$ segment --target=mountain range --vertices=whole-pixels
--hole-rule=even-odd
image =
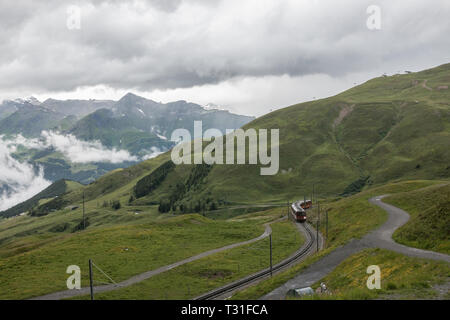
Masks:
[[[203,121],[203,128],[216,128],[221,130],[238,128],[255,118],[234,114],[227,111],[207,108],[197,104],[180,101],[164,104],[129,93],[118,101],[106,100],[63,100],[47,99],[43,103],[32,97],[27,99],[5,100],[0,106],[0,133],[5,141],[9,141],[18,135],[26,139],[42,139],[43,131],[56,133],[60,136],[73,137],[82,142],[99,143],[103,149],[124,150],[130,154],[129,161],[116,162],[86,161],[77,164],[69,157],[63,155],[56,145],[48,145],[38,148],[32,148],[22,145],[20,151],[13,154],[16,159],[29,162],[34,165],[44,167],[44,177],[49,180],[70,179],[85,183],[91,182],[103,174],[116,168],[125,167],[171,148],[175,144],[170,139],[171,132],[178,128],[184,128],[193,132],[193,120]]]
[[[369,186],[382,185],[389,182],[417,179],[446,180],[450,178],[450,75],[450,63],[435,68],[410,74],[376,78],[333,97],[299,104],[270,113],[245,125],[243,129],[280,129],[280,172],[273,176],[261,176],[258,165],[171,165],[169,152],[126,169],[111,172],[88,186],[76,190],[51,201],[41,208],[41,213],[59,209],[63,206],[79,203],[83,190],[91,200],[104,197],[113,198],[132,205],[164,204],[163,210],[184,211],[188,208],[197,212],[209,204],[234,204],[283,202],[309,196],[314,185],[316,195],[328,198],[346,196],[359,192]],[[144,113],[154,106],[149,103],[145,109]],[[109,112],[117,112],[124,104],[119,104],[117,109]],[[126,97],[124,102],[133,97]]]

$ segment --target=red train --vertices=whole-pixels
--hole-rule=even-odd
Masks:
[[[303,207],[304,206],[306,207],[306,205],[304,201],[298,201],[296,202],[295,202],[291,205],[290,210],[293,217],[297,222],[303,223],[305,222],[307,218],[306,211]]]
[[[299,201],[301,208],[306,209],[304,210],[309,209],[312,207],[312,201],[310,200],[307,200],[303,201]]]

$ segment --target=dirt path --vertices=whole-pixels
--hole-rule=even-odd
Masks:
[[[395,242],[392,238],[394,231],[404,225],[410,218],[409,214],[405,211],[392,205],[382,202],[382,198],[387,197],[386,196],[375,197],[370,199],[369,202],[378,206],[387,211],[389,215],[388,220],[383,226],[364,237],[363,240],[368,241],[368,245],[369,245],[394,251],[410,256],[414,257],[445,261],[450,263],[450,256],[445,254],[435,252],[406,246]]]
[[[360,176],[365,176],[369,175],[365,171],[359,164],[357,160],[353,158],[351,154],[344,149],[339,140],[337,134],[337,128],[342,122],[345,118],[353,112],[355,105],[354,103],[353,105],[347,106],[341,109],[339,116],[334,120],[333,125],[333,129],[331,132],[331,137],[338,148],[338,149],[349,161],[354,168],[359,171]]]
[[[94,287],[94,292],[97,293],[115,290],[129,286],[150,278],[154,276],[191,262],[198,260],[216,253],[231,249],[256,242],[268,237],[272,232],[270,224],[284,220],[286,217],[265,224],[265,232],[256,238],[215,249],[210,250],[166,266],[137,275],[116,284],[103,285]],[[90,287],[85,287],[78,290],[67,290],[53,293],[42,296],[32,298],[31,300],[57,300],[90,294]]]
[[[353,110],[355,106],[355,104],[352,105],[343,107],[340,112],[338,116],[334,121],[333,124],[333,128],[335,128],[350,114]]]
[[[427,86],[427,81],[429,80],[424,80],[423,84],[422,82],[422,87],[430,91],[433,91],[433,89]]]
[[[371,232],[361,239],[354,239],[345,245],[338,248],[318,261],[309,266],[305,271],[300,274],[261,298],[263,300],[275,300],[284,299],[287,292],[291,289],[310,286],[324,277],[331,272],[342,262],[350,256],[368,248],[382,248],[390,250],[414,257],[445,261],[450,263],[450,256],[445,254],[408,247],[397,243],[391,238],[394,231],[405,224],[409,219],[409,214],[403,210],[391,205],[382,202],[382,196],[370,198],[369,202],[378,206],[388,212],[388,220],[379,228]]]

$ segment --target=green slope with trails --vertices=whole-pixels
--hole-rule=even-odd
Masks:
[[[215,165],[196,187],[194,192],[186,192],[181,199],[176,199],[173,205],[186,207],[208,198],[224,203],[284,202],[288,199],[295,199],[311,193],[312,184],[316,185],[316,192],[324,197],[356,193],[371,185],[381,185],[389,181],[427,179],[448,179],[450,175],[450,90],[437,88],[450,85],[450,63],[427,71],[405,75],[377,78],[334,97],[300,104],[273,112],[246,125],[244,129],[280,129],[280,170],[276,176],[261,176],[259,165]],[[180,165],[173,170],[155,191],[135,203],[145,203],[170,199],[172,195],[180,193],[175,182],[186,179],[187,166]],[[427,78],[427,89],[415,83]]]
[[[433,179],[448,179],[450,175],[450,89],[437,90],[437,87],[450,85],[450,63],[433,69],[417,73],[375,79],[331,98],[301,104],[279,110],[259,118],[244,127],[247,128],[280,128],[280,173],[275,176],[259,176],[259,168],[247,166],[215,166],[208,177],[208,191],[231,200],[246,202],[255,199],[266,201],[293,199],[310,192],[312,184],[315,183],[319,194],[326,196],[341,194],[351,183],[368,177],[367,184],[382,184],[394,180]],[[432,91],[414,83],[427,79]]]
[[[448,183],[443,185],[440,184],[419,190],[401,193],[385,198],[385,202],[399,207],[410,213],[411,219],[402,227],[394,233],[393,238],[398,242],[410,246],[428,250],[436,251],[448,254],[450,253],[450,186]]]
[[[97,294],[97,300],[130,299],[149,300],[160,299],[192,299],[204,293],[257,272],[268,267],[269,263],[267,256],[269,251],[269,238],[257,242],[221,252],[173,269],[136,284],[118,290]],[[271,224],[272,229],[273,263],[277,263],[291,255],[293,251],[301,246],[304,240],[290,221],[285,220]],[[75,299],[89,299],[89,296],[82,296]],[[280,209],[274,211],[275,216]],[[264,215],[271,214],[267,211]]]
[[[327,199],[321,202],[321,206],[324,210],[328,210],[328,238],[325,242],[324,249],[318,254],[308,258],[304,262],[278,274],[268,280],[238,292],[233,298],[238,300],[257,299],[277,288],[303,271],[309,266],[351,240],[361,238],[370,231],[382,225],[386,220],[386,212],[377,206],[371,204],[368,200],[374,196],[386,194],[400,194],[417,190],[424,190],[443,183],[442,181],[418,180],[416,181],[406,181],[394,183],[389,183],[383,186],[371,187],[361,193],[348,197],[340,199]],[[324,222],[324,217],[322,214],[321,219],[320,231],[325,237],[326,233],[326,226]],[[315,222],[317,217],[316,211],[309,212],[310,222]]]
[[[264,232],[263,226],[252,221],[222,223],[196,215],[186,215],[158,221],[149,216],[138,224],[120,225],[104,228],[95,228],[74,234],[62,233],[56,236],[44,235],[31,239],[27,238],[2,246],[0,250],[0,266],[2,271],[0,275],[0,299],[19,299],[28,298],[66,289],[66,268],[70,265],[78,265],[82,270],[82,285],[86,286],[89,280],[86,265],[88,259],[92,259],[117,282],[127,279],[134,275],[166,265],[212,249],[257,237]],[[96,278],[96,280],[107,281],[108,279]]]
[[[332,293],[329,295],[323,295],[317,294],[303,299],[363,300],[372,299],[394,300],[415,299],[449,299],[449,295],[446,284],[450,270],[448,263],[437,261],[408,257],[401,254],[386,250],[378,249],[367,249],[348,258],[344,261],[334,270],[328,275],[312,286],[314,289],[320,286],[320,282],[326,283],[328,289]],[[366,285],[368,277],[367,267],[371,265],[376,265],[380,267],[381,273],[381,290],[369,290]],[[439,285],[443,285],[443,290],[439,290]]]

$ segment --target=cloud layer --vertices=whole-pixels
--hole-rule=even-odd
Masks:
[[[307,97],[295,91],[295,86],[302,83],[304,77],[320,75],[335,79],[327,83],[329,90],[321,90],[317,83],[312,90],[318,93],[332,94],[341,89],[340,80],[348,87],[352,80],[346,81],[349,75],[361,75],[356,79],[366,79],[373,75],[407,69],[417,70],[448,62],[450,23],[450,3],[445,0],[428,1],[422,0],[377,1],[287,0],[154,0],[150,1],[130,0],[76,0],[81,10],[81,30],[70,30],[66,27],[68,4],[57,0],[41,1],[16,0],[0,2],[0,70],[0,94],[23,92],[41,94],[76,91],[101,86],[115,90],[137,90],[151,96],[155,90],[176,94],[173,90],[194,88],[188,94],[201,103],[213,102],[239,108],[241,103],[254,109],[262,99],[233,101],[221,95],[232,96],[233,91],[226,91],[227,87],[244,92],[248,81],[265,82],[257,88],[276,86],[279,79],[288,78],[289,98],[272,99],[273,106],[299,101]],[[366,27],[368,5],[377,4],[381,7],[382,28],[376,32]],[[217,86],[216,92],[222,92],[208,101],[199,101],[211,86]],[[259,91],[250,91],[248,95],[257,96]]]
[[[138,161],[138,157],[132,156],[127,150],[118,150],[115,148],[109,149],[105,147],[98,141],[83,141],[78,139],[72,135],[64,135],[50,131],[43,131],[41,135],[44,140],[43,147],[53,147],[56,151],[60,152],[73,163],[83,163],[100,162],[115,163],[113,164],[122,163],[128,161]]]
[[[115,148],[109,149],[104,146],[98,141],[85,141],[77,139],[75,136],[68,134],[62,134],[52,131],[42,131],[40,139],[32,139],[24,138],[22,135],[18,135],[5,141],[9,148],[14,152],[19,145],[23,146],[30,149],[43,149],[52,148],[56,151],[62,153],[71,163],[91,163],[96,162],[117,164],[129,161],[140,161],[137,157],[133,156],[126,150],[119,150]],[[151,154],[153,154],[155,150],[151,150]]]
[[[44,173],[42,168],[36,168],[26,162],[22,163],[13,158],[11,154],[15,149],[10,147],[0,138],[0,187],[2,191],[0,191],[0,212],[7,209],[32,197],[50,185],[52,183],[44,178]]]
[[[126,150],[109,149],[104,146],[98,141],[83,141],[78,139],[72,135],[66,135],[51,131],[43,131],[39,139],[32,139],[26,138],[20,135],[7,139],[0,135],[0,211],[5,210],[32,197],[50,185],[52,183],[44,178],[44,172],[42,167],[37,167],[27,162],[21,162],[15,159],[13,155],[20,147],[24,147],[28,149],[43,149],[52,148],[62,154],[72,163],[112,163],[116,164],[131,161],[141,161],[153,158],[163,152],[156,147],[152,147],[148,150],[146,155],[141,158],[132,155]]]

